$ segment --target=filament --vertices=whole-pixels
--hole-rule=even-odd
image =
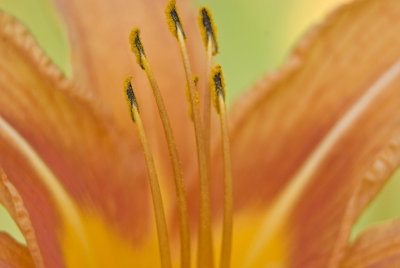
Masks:
[[[204,125],[204,129],[205,143],[207,160],[208,166],[210,166],[209,162],[210,154],[210,142],[211,120],[211,91],[210,84],[206,83],[205,87],[204,98],[203,115]],[[208,38],[206,54],[207,54],[207,58],[206,77],[210,77],[213,63],[212,42],[212,38]]]
[[[188,85],[191,98],[191,102],[193,111],[193,118],[196,137],[196,141],[198,156],[200,184],[200,204],[199,227],[198,250],[198,258],[197,262],[199,267],[213,267],[212,237],[211,228],[211,212],[210,205],[209,174],[206,150],[199,108],[198,104],[195,101],[195,86],[192,78],[192,74],[187,52],[184,36],[182,31],[178,30],[178,40],[180,47]]]
[[[224,170],[224,208],[223,229],[223,233],[221,255],[220,268],[226,268],[230,267],[231,252],[232,244],[233,215],[233,188],[232,171],[230,153],[230,149],[228,133],[228,127],[227,120],[226,107],[225,102],[222,96],[220,94],[219,98],[220,114],[221,131],[223,152]]]
[[[159,183],[154,161],[152,156],[139,112],[136,98],[133,92],[132,86],[130,81],[132,77],[128,77],[125,82],[125,89],[129,107],[131,112],[132,119],[135,123],[139,136],[140,142],[142,147],[149,178],[149,182],[151,190],[154,209],[159,245],[161,264],[163,268],[171,268],[172,266],[167,227],[163,203]]]

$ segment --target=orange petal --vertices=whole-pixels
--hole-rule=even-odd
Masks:
[[[400,44],[399,30],[400,2],[396,0],[364,0],[342,7],[300,42],[285,68],[263,79],[247,96],[243,96],[233,109],[231,140],[235,199],[236,208],[240,209],[253,204],[272,207],[280,205],[280,212],[287,211],[285,222],[289,225],[293,239],[289,256],[293,266],[327,267],[329,263],[335,265],[340,259],[353,222],[365,205],[379,189],[400,162],[400,117],[398,110],[400,103]],[[286,199],[289,203],[278,203],[277,198],[280,193],[286,193]],[[290,184],[295,195],[287,191]],[[216,159],[215,166],[223,166]],[[215,173],[216,178],[222,173]],[[361,206],[360,199],[364,199]]]
[[[164,12],[168,1],[140,0],[127,1],[123,0],[112,1],[104,0],[94,2],[89,0],[54,0],[65,20],[69,36],[71,48],[71,59],[74,81],[84,88],[93,91],[100,97],[103,104],[108,107],[120,127],[124,128],[130,135],[134,132],[121,88],[126,75],[133,73],[133,82],[139,102],[145,127],[149,129],[148,134],[151,140],[159,143],[160,149],[164,153],[157,162],[165,163],[169,166],[165,140],[151,89],[144,72],[136,63],[135,55],[131,52],[129,42],[129,34],[133,27],[140,27],[144,49],[158,81],[171,121],[181,158],[184,167],[192,163],[194,155],[194,136],[192,130],[192,123],[186,113],[181,112],[188,110],[185,95],[186,82],[177,42],[169,32]],[[181,1],[178,7],[188,38],[188,44],[195,73],[203,73],[205,55],[197,25],[197,19],[186,1]]]
[[[35,266],[29,253],[28,249],[24,246],[20,244],[7,234],[0,231],[0,267],[8,268],[26,268],[30,267],[34,268]]]
[[[8,15],[0,13],[0,116],[24,138],[60,180],[70,195],[77,201],[80,206],[95,210],[105,221],[107,227],[123,235],[125,240],[138,244],[148,227],[148,214],[149,214],[146,176],[141,152],[128,141],[124,141],[112,127],[101,111],[92,105],[93,100],[83,98],[72,88],[59,71],[40,50],[25,28]],[[55,235],[60,225],[60,219],[48,191],[40,181],[37,175],[25,160],[24,155],[4,139],[3,130],[0,130],[0,165],[21,196],[31,220],[46,267],[59,267],[61,262],[59,245]]]
[[[382,223],[367,230],[361,234],[349,248],[344,259],[341,267],[350,267],[354,268],[361,267],[400,267],[400,220],[396,220],[390,222]]]

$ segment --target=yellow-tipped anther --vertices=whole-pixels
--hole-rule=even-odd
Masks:
[[[128,104],[131,117],[132,121],[135,122],[135,118],[132,110],[134,106],[135,107],[139,110],[139,109],[135,95],[133,91],[132,84],[131,85],[132,76],[129,76],[125,79],[124,84],[124,89],[126,97],[127,102]]]
[[[193,118],[193,109],[190,95],[189,86],[187,83],[186,88],[186,96],[188,101],[189,107],[189,116],[193,122],[194,119]],[[194,104],[198,106],[200,101],[199,98],[198,90],[197,89],[197,85],[199,80],[199,76],[194,74],[192,79],[195,85],[195,95]]]
[[[220,107],[218,98],[221,96],[225,101],[225,84],[223,75],[222,70],[220,65],[216,65],[212,70],[210,78],[210,86],[213,97],[213,103],[217,113],[220,113]]]
[[[199,11],[199,23],[201,32],[206,49],[207,48],[209,40],[211,39],[212,45],[212,55],[214,55],[218,54],[218,53],[217,30],[210,11],[207,7],[201,7]]]
[[[178,38],[178,30],[182,32],[184,39],[186,39],[186,38],[180,18],[176,8],[176,0],[170,0],[165,11],[166,16],[167,20],[168,26],[172,34],[177,38]]]
[[[129,38],[129,40],[131,47],[132,52],[136,55],[137,59],[137,63],[141,66],[142,69],[144,69],[143,60],[144,57],[145,59],[145,54],[143,46],[140,39],[140,29],[138,28],[133,28],[131,32]]]

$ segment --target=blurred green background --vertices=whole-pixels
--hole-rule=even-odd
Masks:
[[[281,65],[298,39],[313,25],[321,20],[334,8],[347,0],[323,0],[319,1],[311,0],[194,0],[194,5],[206,5],[212,10],[214,19],[218,28],[218,36],[221,52],[217,60],[222,65],[229,90],[229,101],[232,102],[238,94],[250,87],[251,83],[264,74],[275,69]],[[68,46],[67,39],[61,23],[48,0],[0,0],[0,8],[12,14],[24,23],[30,30],[36,38],[39,44],[56,64],[69,76],[70,72],[68,61]],[[376,199],[370,206],[353,229],[353,238],[367,226],[375,222],[400,216],[400,199],[399,195],[400,183],[400,170],[393,177]],[[4,230],[12,234],[20,241],[25,241],[5,209],[0,206],[0,230]]]

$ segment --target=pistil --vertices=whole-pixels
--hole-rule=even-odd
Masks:
[[[179,44],[189,90],[191,103],[193,114],[193,120],[196,138],[197,153],[199,170],[200,190],[200,206],[199,225],[198,248],[198,252],[197,261],[198,267],[213,267],[213,251],[212,244],[211,221],[210,196],[209,181],[209,173],[204,136],[204,132],[201,120],[199,106],[196,100],[196,91],[195,84],[192,78],[192,73],[186,46],[186,38],[175,4],[175,0],[171,0],[167,6],[166,13],[169,26],[172,33],[177,39]]]
[[[180,228],[181,258],[181,267],[184,268],[190,267],[190,233],[186,197],[181,168],[175,141],[170,122],[164,102],[157,82],[154,76],[148,60],[147,59],[139,34],[140,34],[140,30],[136,28],[132,30],[130,37],[130,42],[132,50],[137,57],[137,62],[146,73],[154,94],[160,117],[162,122],[170,156],[174,174],[176,193],[178,201],[178,208]]]
[[[135,124],[139,135],[139,139],[141,144],[149,177],[149,182],[151,190],[153,202],[156,223],[161,261],[162,268],[168,268],[172,267],[170,250],[167,227],[163,203],[159,183],[154,161],[152,156],[139,112],[139,107],[135,96],[133,90],[131,82],[131,77],[128,77],[125,81],[124,89],[126,94],[132,120]]]
[[[227,119],[225,99],[225,85],[221,67],[218,64],[212,71],[210,78],[210,88],[212,88],[213,98],[215,107],[220,119],[221,136],[224,168],[224,205],[223,228],[220,265],[221,268],[229,268],[231,259],[233,220],[233,194],[232,171],[230,154],[230,150]]]

